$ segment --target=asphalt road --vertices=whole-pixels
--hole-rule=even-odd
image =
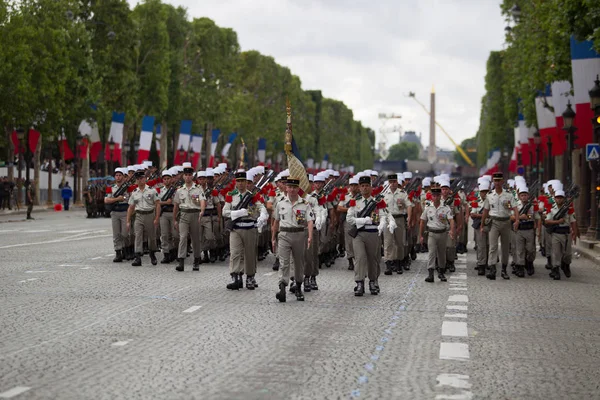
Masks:
[[[258,265],[258,290],[233,292],[225,289],[229,277],[226,263],[202,264],[200,272],[191,272],[189,257],[185,272],[177,273],[172,265],[151,266],[146,255],[142,267],[114,263],[109,219],[86,220],[82,212],[38,213],[35,221],[18,221],[22,216],[0,216],[0,398],[35,399],[550,399],[600,399],[600,268],[583,258],[574,261],[572,278],[550,281],[539,254],[534,277],[489,281],[474,272],[474,250],[460,257],[448,283],[425,284],[425,254],[421,254],[408,273],[380,278],[381,295],[353,297],[353,273],[346,270],[346,260],[339,259],[332,268],[321,270],[318,292],[306,293],[306,302],[298,302],[292,297],[283,305],[276,300],[277,276],[271,269],[272,256]]]

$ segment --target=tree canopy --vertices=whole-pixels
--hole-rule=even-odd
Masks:
[[[402,142],[390,146],[388,155],[387,160],[393,161],[414,160],[419,160],[419,148],[416,143],[408,142]]]

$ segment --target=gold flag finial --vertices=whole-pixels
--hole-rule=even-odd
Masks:
[[[287,126],[285,136],[285,141],[284,150],[286,154],[290,154],[292,151],[292,133],[291,110],[291,104],[288,97],[287,99],[286,97],[286,106],[287,122]]]
[[[240,138],[241,140],[242,145],[240,159],[239,168],[244,168],[245,162],[245,153],[246,147],[243,138]]]

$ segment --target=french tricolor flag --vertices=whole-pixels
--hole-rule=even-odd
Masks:
[[[181,165],[185,160],[187,156],[188,151],[190,147],[192,124],[192,120],[182,120],[181,122],[178,142],[177,147],[175,150],[175,155],[174,159],[176,165]],[[180,154],[182,147],[184,151],[183,158],[181,154]]]
[[[59,137],[59,149],[60,153],[65,161],[73,159],[74,157],[73,151],[71,150],[69,146],[65,135],[63,130],[63,132]]]
[[[540,157],[544,157],[547,152],[547,146],[548,140],[554,141],[557,129],[555,114],[549,107],[553,107],[553,101],[551,85],[547,85],[545,91],[537,96],[535,100],[537,125],[541,139],[540,150]]]
[[[259,138],[258,140],[257,155],[258,160],[260,164],[258,165],[264,165],[264,164],[266,160],[266,146],[267,142],[265,138]]]
[[[568,101],[573,105],[573,98],[570,94],[571,90],[571,84],[567,81],[558,81],[552,83],[552,102],[556,124],[555,130],[551,137],[552,149],[552,156],[561,156],[566,150],[566,132],[562,129],[564,125],[562,114],[567,108]],[[577,113],[576,120],[577,121],[579,117],[579,113]],[[579,128],[579,124],[575,126]],[[588,108],[589,106],[589,100],[588,102]]]
[[[144,116],[142,123],[142,128],[139,141],[139,147],[137,160],[137,164],[142,164],[142,162],[149,159],[150,151],[152,143],[154,126],[155,117],[151,116]]]
[[[105,152],[108,156],[106,159],[114,161],[119,161],[120,165],[121,155],[121,151],[123,140],[123,134],[125,117],[125,113],[113,112],[109,135],[109,139],[107,142]],[[112,138],[114,145],[114,150],[112,156],[109,153],[109,147],[108,142],[110,142],[110,138]]]
[[[193,154],[191,162],[192,162],[192,166],[195,170],[199,169],[199,165],[202,149],[203,140],[203,136],[199,134],[193,134],[191,140],[191,148],[193,152]]]
[[[214,129],[212,130],[211,141],[211,152],[208,167],[213,168],[215,164],[215,155],[219,137],[220,135],[220,129]]]
[[[321,163],[321,169],[323,170],[327,169],[328,165],[328,161],[329,157],[328,154],[325,154],[324,158]]]
[[[160,158],[160,149],[161,131],[161,124],[157,124],[159,125],[156,125],[155,144],[157,153]]]
[[[593,141],[593,133],[592,120],[595,112],[591,109],[589,91],[593,88],[596,77],[600,72],[600,55],[594,50],[592,41],[586,41],[580,42],[571,37],[571,56],[574,99],[576,117],[574,123],[578,129],[577,133],[578,139],[574,142],[580,148]]]
[[[227,143],[225,144],[223,148],[222,147],[221,155],[223,162],[226,162],[227,157],[230,149],[232,145],[238,134],[234,132],[229,135]]]

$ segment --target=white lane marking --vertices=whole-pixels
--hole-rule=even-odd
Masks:
[[[92,268],[90,267],[84,267],[79,269],[83,270],[87,270]]]
[[[97,235],[99,236],[94,236],[74,238],[64,238],[55,240],[39,242],[33,242],[16,244],[4,246],[1,246],[0,249],[19,247],[29,246],[34,245],[57,243],[68,241],[75,241],[91,239],[95,239],[113,236],[111,235]]]
[[[113,343],[112,342],[112,346],[121,347],[126,345],[132,340],[128,340],[124,341],[120,341]]]
[[[183,311],[185,313],[191,313],[196,311],[201,308],[203,307],[201,306],[193,306]]]
[[[14,397],[27,391],[31,389],[30,387],[20,386],[18,386],[1,393],[0,394],[0,398],[7,399]]]
[[[22,233],[42,233],[49,232],[52,230],[29,230],[25,231],[22,231]]]
[[[37,280],[40,278],[28,278],[28,279],[20,281],[18,282],[20,283],[24,283]]]
[[[71,234],[78,233],[82,233],[93,232],[89,230],[69,230],[67,231],[62,231],[62,233],[73,233]]]
[[[467,311],[468,310],[468,306],[458,305],[448,305],[445,307],[449,310]]]
[[[453,280],[466,280],[467,278],[467,277],[466,273],[457,273],[459,274],[454,274],[450,276],[450,279]]]
[[[448,301],[451,302],[468,302],[468,296],[466,295],[450,295]]]
[[[444,316],[444,318],[462,318],[466,319],[467,318],[467,314],[463,313],[446,313]]]
[[[82,267],[86,265],[78,264],[62,264],[58,266],[61,267]]]
[[[104,256],[105,257],[111,257],[115,254],[113,253],[109,254]]]
[[[467,285],[467,283],[460,280],[455,281],[449,282],[449,285],[452,287],[466,287]]]
[[[467,323],[460,321],[443,321],[442,328],[442,336],[464,337],[468,337]]]
[[[435,400],[470,400],[473,398],[473,394],[469,391],[464,391],[459,394],[449,395],[442,394],[438,395],[436,395]]]
[[[464,343],[453,343],[441,342],[440,347],[439,358],[443,360],[452,360],[465,361],[469,359],[469,348],[468,344]]]
[[[91,258],[91,260],[97,260],[103,258],[101,257],[102,256],[98,257]]]
[[[41,270],[36,270],[34,271],[25,271],[25,273],[42,273],[53,272],[55,271]]]
[[[263,276],[270,276],[276,273],[277,272],[271,272],[263,274]]]
[[[461,374],[444,374],[446,373],[438,375],[437,380],[437,386],[448,386],[459,389],[469,389],[473,386],[469,382],[469,376]]]
[[[460,264],[456,264],[455,267],[457,269],[466,269],[467,267],[466,263],[461,265]]]
[[[467,288],[465,287],[451,287],[450,290],[459,291],[467,291]]]

